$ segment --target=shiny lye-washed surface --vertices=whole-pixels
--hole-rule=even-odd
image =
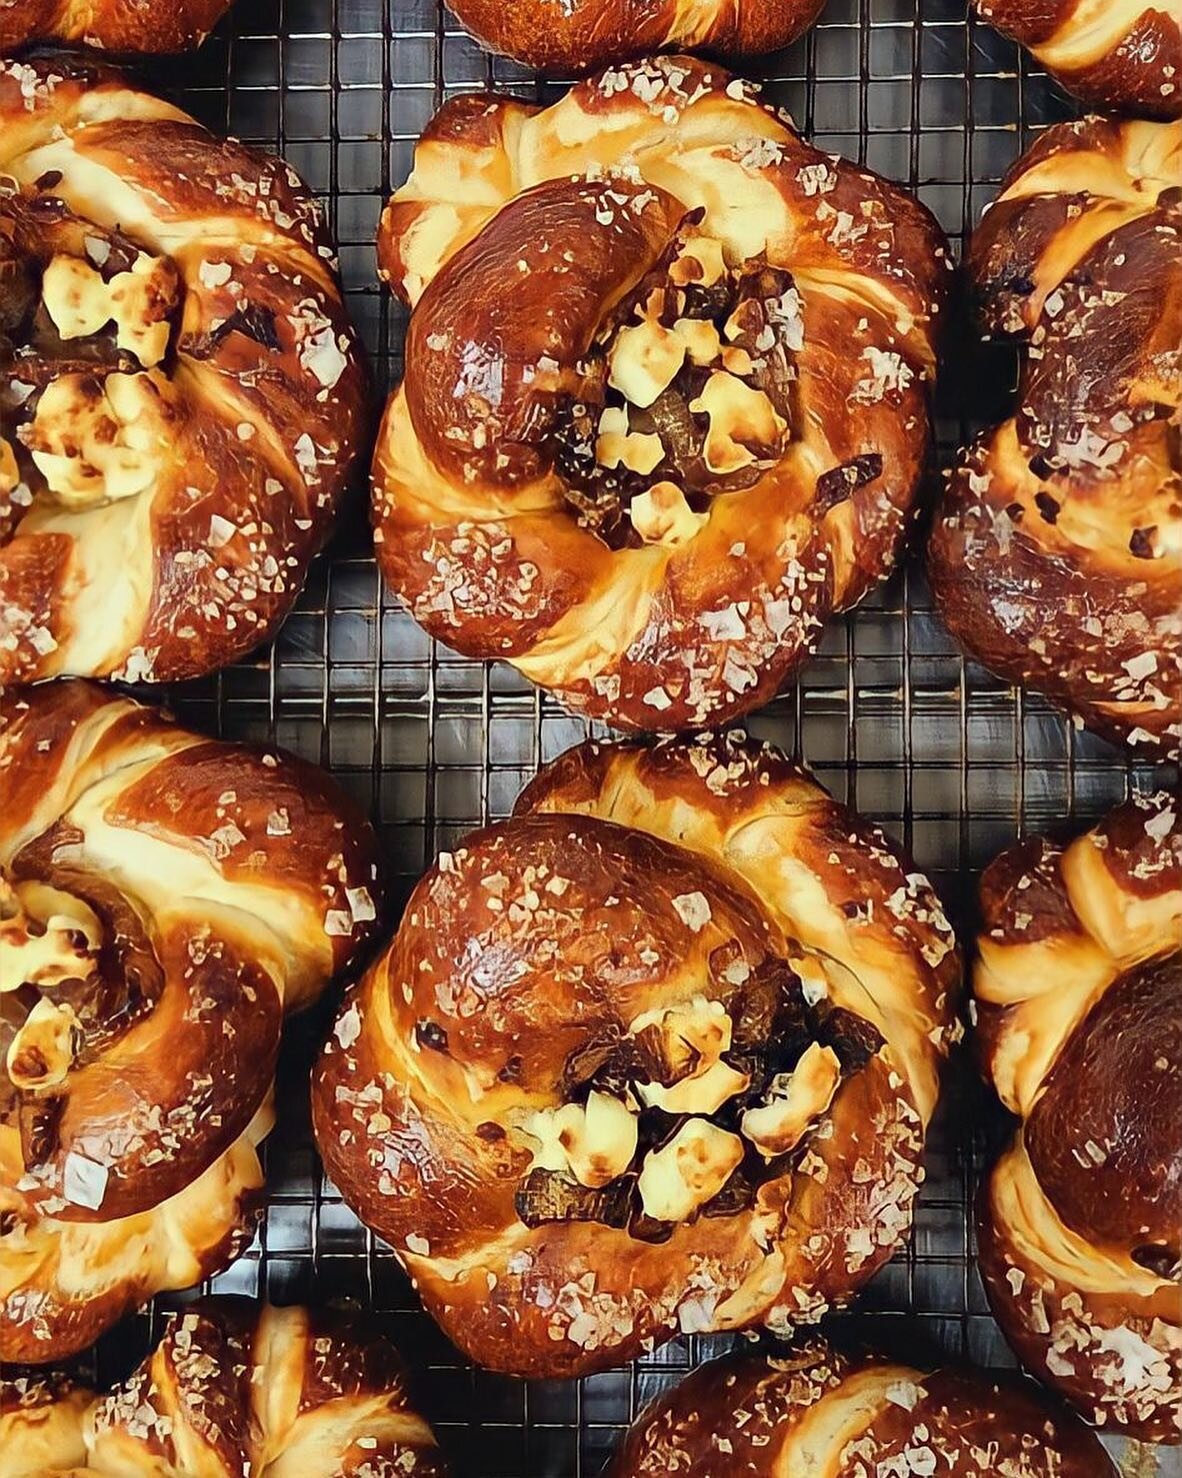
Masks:
[[[535,771],[589,731],[508,667],[467,660],[428,638],[382,585],[373,558],[362,476],[346,501],[337,534],[271,649],[168,694],[187,724],[235,740],[278,743],[322,764],[371,812],[391,866],[397,908],[435,856],[476,827],[505,818]],[[934,612],[915,553],[889,584],[851,614],[829,618],[816,657],[747,726],[811,766],[827,787],[912,850],[968,943],[974,924],[976,874],[1019,835],[1084,830],[1133,790],[1156,791],[1172,774],[1074,728],[1042,698],[1015,690],[964,659]],[[196,54],[143,64],[133,77],[212,128],[279,152],[327,205],[328,225],[339,247],[346,307],[372,359],[376,406],[400,378],[406,314],[375,275],[374,242],[383,205],[409,174],[414,143],[445,99],[488,86],[534,103],[552,103],[563,89],[484,53],[440,5],[424,0],[242,0]],[[493,1477],[595,1474],[645,1400],[733,1341],[684,1334],[630,1366],[561,1382],[525,1384],[472,1367],[426,1317],[388,1247],[363,1229],[324,1177],[313,1148],[306,1101],[310,1064],[338,1003],[335,995],[291,1027],[279,1061],[278,1122],[263,1151],[270,1199],[259,1235],[212,1291],[264,1295],[280,1303],[354,1299],[372,1309],[409,1364],[419,1407],[459,1470]],[[1019,153],[1048,125],[1079,113],[1018,46],[966,14],[964,0],[830,0],[815,27],[788,50],[733,69],[763,80],[809,142],[911,187],[947,233],[957,253]],[[954,1054],[931,1132],[911,1243],[873,1278],[852,1313],[833,1320],[833,1332],[853,1331],[906,1365],[1014,1363],[976,1273],[971,1208],[980,1177],[1011,1133],[962,1051]],[[943,464],[977,430],[1011,415],[1012,363],[976,352],[974,334],[954,317],[934,425]],[[159,1311],[184,1301],[173,1293],[99,1342],[92,1375],[102,1384],[125,1377],[162,1333]],[[1157,1471],[1182,1473],[1176,1450]]]

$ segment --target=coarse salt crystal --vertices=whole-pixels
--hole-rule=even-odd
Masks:
[[[685,925],[695,933],[700,932],[710,920],[712,916],[711,908],[708,899],[698,890],[689,893],[675,896],[672,900],[672,905]]]

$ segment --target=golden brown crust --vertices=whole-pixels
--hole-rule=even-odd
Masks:
[[[978,13],[1005,34],[1026,46],[1057,81],[1093,108],[1163,119],[1182,117],[1182,11],[1175,0],[1067,0],[975,0]]]
[[[565,74],[582,73],[609,63],[664,49],[703,50],[730,57],[763,53],[787,46],[813,23],[822,8],[823,0],[785,0],[777,5],[766,0],[710,0],[700,5],[686,5],[683,0],[569,0],[558,8],[546,0],[455,0],[451,7],[466,27],[487,47],[540,71]]]
[[[1182,175],[1182,125],[1091,120],[1049,129],[1013,170],[971,242],[968,267],[989,334],[1016,337],[1026,349],[1015,415],[968,447],[954,469],[928,552],[934,597],[946,624],[974,657],[1004,677],[1045,692],[1090,728],[1163,757],[1177,753],[1182,725],[1182,470],[1178,426],[1182,389],[1182,227],[1178,182]]]
[[[89,46],[115,53],[168,53],[184,51],[200,45],[229,6],[230,0],[0,0],[0,51],[10,52],[35,42],[50,42]]]
[[[645,747],[584,745],[555,762],[522,794],[514,818],[472,835],[419,883],[395,940],[346,1000],[313,1076],[314,1129],[330,1175],[365,1222],[392,1244],[445,1333],[483,1365],[531,1376],[569,1376],[615,1363],[682,1331],[797,1324],[850,1297],[906,1235],[939,1064],[952,1033],[958,960],[952,935],[930,887],[890,845],[776,753],[735,736]]]
[[[983,926],[974,978],[980,1044],[987,1073],[1022,1126],[982,1190],[978,1219],[981,1268],[995,1313],[1024,1363],[1061,1390],[1096,1424],[1149,1441],[1182,1442],[1182,1240],[1182,840],[1178,797],[1166,793],[1130,800],[1065,848],[1036,840],[1001,856],[982,877]]]
[[[662,58],[612,69],[581,83],[547,110],[503,98],[461,97],[445,105],[419,141],[414,172],[384,210],[378,244],[380,271],[413,308],[403,386],[389,401],[373,464],[375,534],[382,571],[429,632],[471,657],[505,659],[570,705],[629,729],[685,730],[759,707],[815,646],[825,617],[856,602],[890,570],[909,525],[929,443],[927,389],[948,274],[944,242],[932,218],[899,188],[813,149],[745,83],[691,58]]]
[[[84,1435],[85,1418],[94,1398],[91,1392],[57,1376],[6,1371],[0,1374],[0,1478],[43,1478],[47,1475],[67,1474],[85,1466],[86,1454]]]
[[[344,308],[319,208],[295,174],[281,162],[211,135],[177,110],[110,77],[42,62],[0,64],[0,322],[0,684],[66,674],[158,682],[197,675],[225,665],[272,636],[297,595],[309,563],[329,533],[362,427],[365,371]]]
[[[1029,1383],[953,1369],[927,1371],[872,1358],[850,1359],[815,1341],[777,1356],[736,1353],[696,1368],[685,1381],[650,1404],[632,1426],[603,1478],[662,1478],[674,1472],[687,1478],[765,1478],[796,1473],[814,1478],[862,1478],[871,1474],[939,1474],[957,1478],[1103,1478],[1116,1472],[1097,1439],[1074,1417],[1058,1410]]]
[[[85,1471],[136,1478],[166,1470],[180,1478],[237,1478],[273,1465],[306,1478],[443,1478],[446,1471],[430,1428],[410,1405],[402,1364],[392,1346],[347,1315],[296,1308],[258,1307],[244,1300],[216,1298],[201,1301],[175,1316],[159,1346],[127,1380],[102,1398],[25,1379],[0,1383],[0,1478],[31,1478]]]
[[[270,1125],[269,1094],[284,1012],[309,1003],[371,935],[378,902],[373,832],[322,773],[292,758],[204,740],[152,711],[77,681],[0,698],[0,1038],[5,1065],[0,1084],[0,1358],[49,1361],[80,1347],[154,1291],[191,1282],[223,1266],[249,1238],[262,1184],[254,1148]]]

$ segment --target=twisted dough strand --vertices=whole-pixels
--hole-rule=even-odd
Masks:
[[[452,7],[461,21],[486,46],[537,70],[567,74],[580,73],[623,59],[665,49],[706,50],[731,57],[773,51],[790,44],[812,24],[822,9],[823,0],[784,0],[776,5],[765,0],[660,0],[642,5],[633,0],[571,0],[557,8],[543,0],[456,0]]]
[[[906,1236],[939,1063],[951,1037],[958,961],[951,931],[929,886],[890,845],[774,752],[733,736],[689,744],[579,747],[544,771],[522,795],[514,818],[472,835],[419,883],[396,938],[346,1001],[313,1076],[314,1127],[327,1168],[350,1206],[397,1250],[443,1330],[481,1364],[530,1376],[569,1376],[624,1360],[674,1332],[793,1325],[847,1300]]]
[[[246,1473],[265,1473],[274,1478],[383,1478],[444,1478],[445,1469],[430,1428],[409,1403],[401,1361],[388,1343],[365,1333],[350,1317],[291,1307],[257,1309],[244,1301],[224,1298],[203,1300],[174,1318],[163,1340],[129,1379],[107,1395],[90,1401],[84,1391],[60,1392],[45,1384],[11,1381],[0,1387],[0,1478],[28,1478],[86,1472],[117,1478],[149,1478],[165,1469],[174,1478],[239,1478]]]
[[[1177,754],[1182,725],[1182,472],[1178,426],[1182,395],[1182,227],[1178,187],[1182,172],[1182,124],[1090,120],[1049,129],[1015,167],[970,243],[969,268],[988,333],[1015,338],[1025,350],[1015,414],[971,444],[954,467],[928,552],[935,603],[948,626],[972,655],[1005,678],[1045,692],[1090,728],[1164,758]]]
[[[766,1356],[738,1353],[700,1366],[681,1384],[654,1401],[636,1418],[604,1478],[663,1478],[673,1472],[688,1478],[869,1478],[924,1474],[965,1478],[1115,1478],[1115,1469],[1097,1440],[1078,1420],[1055,1409],[1028,1383],[948,1369],[924,1370],[875,1358],[849,1359],[817,1341]]]
[[[414,171],[383,212],[378,245],[381,272],[413,307],[404,384],[389,401],[373,464],[375,534],[382,571],[429,632],[472,657],[504,659],[572,706],[630,729],[683,729],[719,721],[762,704],[815,645],[826,616],[857,601],[889,571],[911,518],[928,444],[927,396],[949,265],[935,221],[899,188],[812,149],[750,86],[689,58],[660,58],[603,72],[544,110],[505,98],[463,97],[445,105],[419,141]]]
[[[1054,78],[1093,108],[1168,119],[1182,116],[1182,10],[1174,0],[1041,0],[975,0],[978,13],[1001,31],[1027,47]]]
[[[161,681],[197,675],[229,663],[273,634],[297,595],[309,562],[327,536],[360,431],[365,379],[317,205],[291,170],[238,144],[216,139],[176,109],[107,77],[41,62],[0,64],[0,173],[10,181],[0,199],[0,686],[64,673]]]
[[[1065,848],[1038,838],[997,858],[982,878],[983,927],[973,981],[985,1067],[1003,1101],[1023,1122],[981,1192],[979,1234],[982,1272],[997,1317],[1024,1362],[1063,1392],[1095,1423],[1150,1441],[1182,1441],[1182,1242],[1182,836],[1176,795],[1134,798]]]
[[[379,900],[372,832],[324,776],[293,759],[208,741],[152,711],[83,683],[63,683],[0,700],[0,1040],[5,1056],[0,1085],[0,1359],[44,1362],[74,1351],[159,1289],[186,1286],[226,1264],[250,1240],[262,1182],[256,1147],[271,1126],[270,1092],[283,1014],[311,1002],[371,933]]]

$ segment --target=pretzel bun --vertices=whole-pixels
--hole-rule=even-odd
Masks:
[[[976,440],[955,466],[930,545],[930,572],[937,608],[967,652],[1005,678],[1044,692],[1097,732],[1164,756],[1177,754],[1182,720],[1182,472],[1178,422],[1182,391],[1182,124],[1090,121],[1050,128],[1016,166],[972,240],[967,264],[988,333],[1015,338],[1026,349],[1015,415]]]
[[[0,1478],[39,1478],[83,1470],[86,1462],[84,1423],[93,1399],[91,1392],[62,1377],[0,1371]]]
[[[525,790],[511,819],[472,834],[455,854],[443,854],[415,890],[397,936],[347,998],[313,1075],[313,1125],[329,1174],[364,1222],[393,1246],[443,1331],[480,1365],[533,1377],[571,1376],[621,1362],[676,1333],[807,1322],[848,1299],[897,1248],[909,1229],[924,1134],[951,1031],[959,964],[953,936],[931,888],[892,845],[777,753],[733,735],[654,747],[584,745],[559,758]]]
[[[697,1367],[685,1380],[650,1403],[635,1421],[602,1478],[780,1478],[866,1478],[929,1474],[949,1478],[1116,1478],[1116,1471],[1096,1438],[1072,1415],[1058,1411],[1028,1382],[952,1368],[920,1369],[874,1357],[848,1358],[816,1339],[781,1354],[735,1353]]]
[[[256,1147],[272,1123],[271,1088],[283,1014],[312,1002],[369,938],[376,912],[375,841],[367,824],[321,772],[292,758],[207,740],[128,700],[75,681],[0,700],[0,1359],[44,1364],[74,1352],[159,1290],[189,1286],[226,1266],[250,1241],[263,1182]]]
[[[112,1478],[235,1478],[263,1472],[302,1478],[443,1478],[446,1471],[429,1426],[410,1405],[401,1361],[390,1344],[367,1333],[348,1315],[294,1308],[259,1307],[241,1299],[213,1298],[193,1304],[173,1319],[162,1341],[129,1379],[99,1399],[24,1381],[0,1384],[0,1478],[32,1478],[78,1472],[105,1474]]]
[[[385,576],[429,633],[470,657],[505,660],[573,707],[628,729],[684,730],[761,706],[816,646],[825,617],[856,602],[891,569],[908,526],[929,443],[927,392],[949,265],[939,227],[902,189],[810,148],[750,85],[693,59],[664,57],[603,72],[545,110],[507,97],[463,96],[443,106],[417,146],[414,172],[385,208],[378,237],[379,270],[413,307],[403,383],[387,406],[373,465],[376,553]]]
[[[1028,48],[1054,79],[1093,108],[1163,118],[1182,117],[1182,12],[1176,0],[974,0],[979,14],[1004,34]]]
[[[11,51],[35,42],[48,41],[91,46],[119,53],[143,52],[160,53],[180,52],[199,46],[229,6],[230,0],[0,0],[0,51]]]
[[[550,73],[582,72],[625,58],[666,48],[705,49],[732,56],[764,53],[786,47],[814,23],[825,0],[709,0],[692,8],[670,0],[639,4],[634,0],[569,0],[558,8],[544,0],[512,0],[508,5],[494,0],[449,0],[456,15],[484,46],[534,69]]]
[[[973,980],[982,1054],[988,1076],[1021,1125],[982,1191],[979,1222],[980,1264],[994,1312],[1024,1364],[1058,1388],[1096,1424],[1147,1441],[1182,1442],[1182,911],[1182,839],[1178,797],[1162,794],[1130,800],[1065,848],[1037,838],[1002,854],[985,873],[981,885],[983,922]]]
[[[317,204],[287,165],[213,136],[181,112],[113,78],[43,62],[0,62],[0,686],[55,675],[112,676],[136,682],[189,678],[227,665],[273,635],[296,598],[308,566],[329,532],[361,428],[365,381]]]

